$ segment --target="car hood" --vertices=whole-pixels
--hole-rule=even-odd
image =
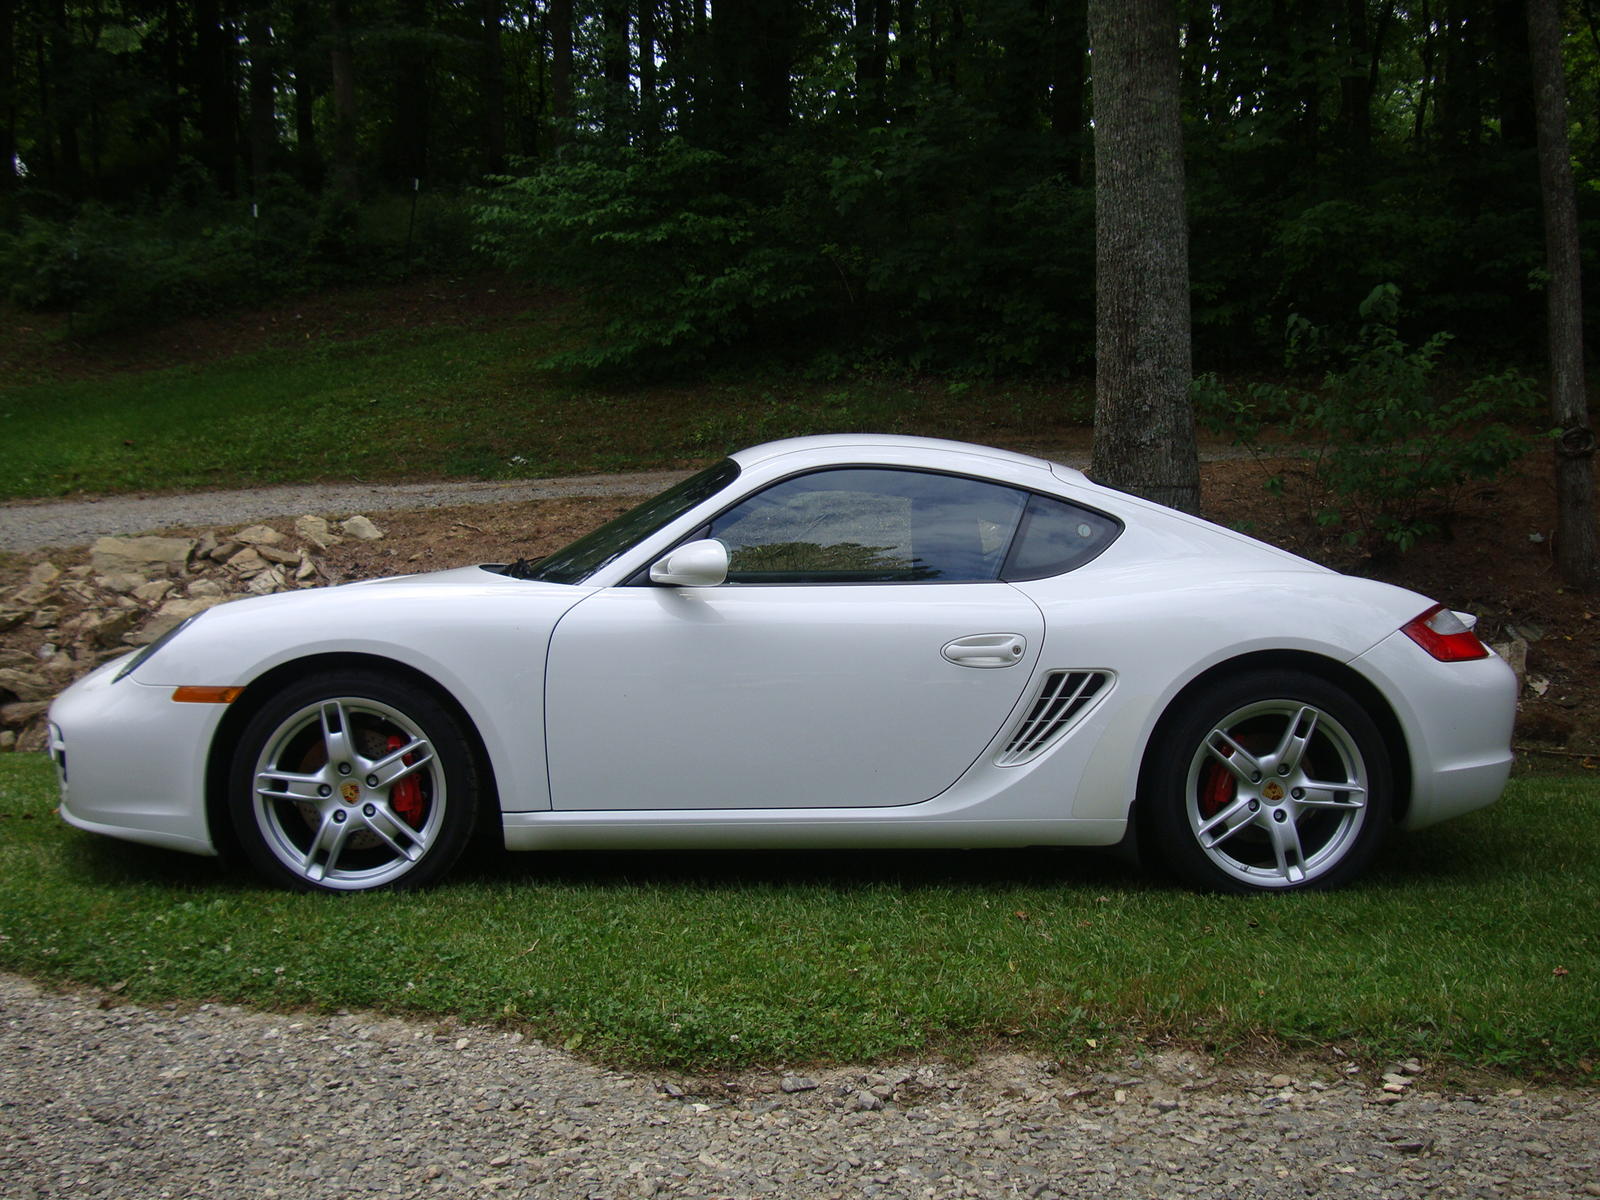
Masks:
[[[386,578],[236,600],[204,611],[191,625],[139,668],[133,677],[145,684],[242,683],[283,662],[320,654],[365,654],[393,658],[421,667],[429,659],[451,658],[493,641],[497,632],[513,636],[523,645],[539,643],[571,606],[592,590],[586,587],[513,579],[478,565],[430,573]]]

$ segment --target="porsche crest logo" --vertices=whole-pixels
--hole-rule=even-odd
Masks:
[[[353,804],[359,798],[360,792],[360,786],[354,782],[346,782],[341,785],[340,793],[342,798],[346,803]]]
[[[1263,797],[1271,802],[1276,802],[1282,799],[1285,794],[1284,790],[1275,780],[1267,783],[1262,792]]]

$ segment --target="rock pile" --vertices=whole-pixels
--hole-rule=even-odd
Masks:
[[[10,647],[0,646],[0,751],[44,749],[46,742],[45,714],[53,697],[75,679],[107,661],[155,640],[191,615],[229,600],[331,583],[322,555],[344,539],[377,540],[384,535],[365,515],[335,523],[311,515],[298,517],[288,532],[260,523],[232,532],[210,531],[197,538],[156,536],[99,538],[89,550],[88,562],[63,568],[48,560],[33,566],[24,585],[0,593],[0,635]]]

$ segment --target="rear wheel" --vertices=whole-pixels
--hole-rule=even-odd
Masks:
[[[468,739],[457,718],[425,689],[381,673],[352,671],[309,676],[270,699],[245,727],[233,763],[229,796],[233,823],[248,858],[268,879],[298,890],[354,891],[422,886],[440,877],[459,857],[473,833],[476,807],[474,762]]]
[[[1254,672],[1224,681],[1192,701],[1159,735],[1141,803],[1150,840],[1174,872],[1189,883],[1208,890],[1243,892],[1338,887],[1360,875],[1383,840],[1390,824],[1391,768],[1383,738],[1373,721],[1348,693],[1318,677],[1296,671]]]

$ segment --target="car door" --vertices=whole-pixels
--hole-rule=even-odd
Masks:
[[[964,477],[897,469],[835,468],[786,479],[741,502],[696,533],[723,541],[731,554],[728,581],[716,587],[660,587],[638,582],[602,590],[574,605],[553,633],[547,668],[546,732],[553,808],[569,810],[903,806],[931,798],[953,783],[985,748],[1015,708],[1041,648],[1043,620],[1032,600],[996,578],[1027,499],[1021,491]]]

